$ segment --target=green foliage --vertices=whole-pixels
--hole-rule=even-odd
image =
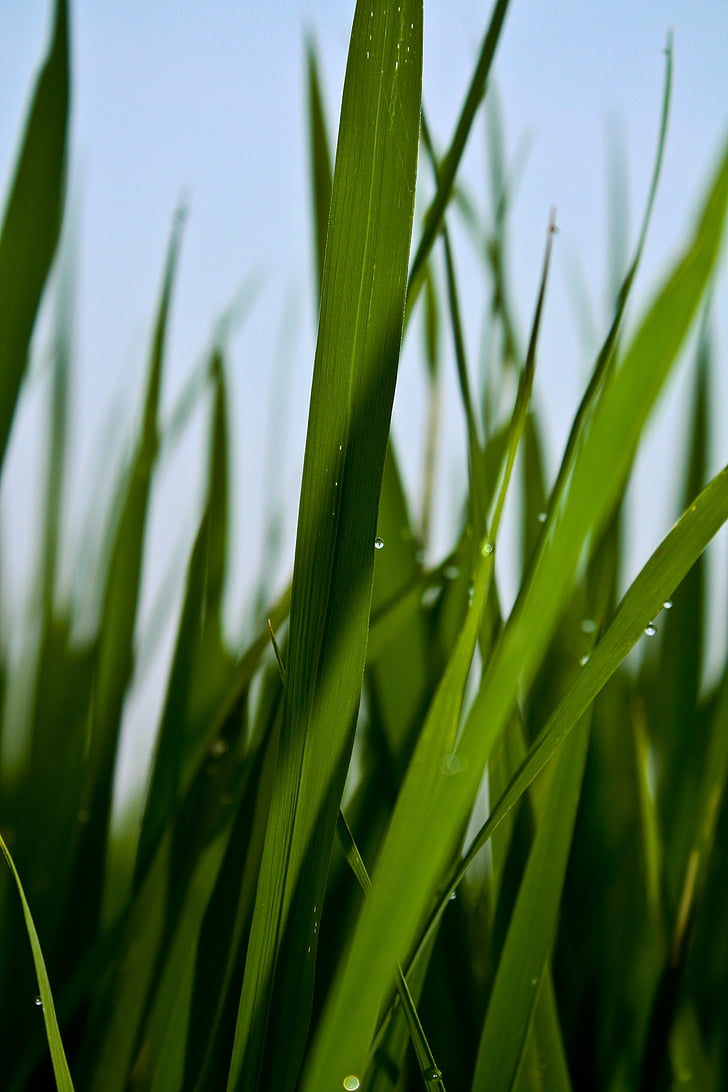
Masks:
[[[728,148],[722,151],[689,238],[627,339],[624,327],[662,165],[670,92],[670,49],[654,172],[636,250],[615,295],[613,311],[554,481],[546,473],[533,387],[555,224],[552,218],[527,350],[522,356],[508,292],[505,219],[512,205],[497,112],[489,120],[494,229],[489,235],[457,172],[482,101],[509,3],[497,0],[446,155],[439,161],[422,112],[422,2],[357,2],[332,169],[315,47],[307,50],[319,323],[291,586],[253,623],[248,647],[233,647],[223,628],[231,477],[225,342],[219,335],[166,430],[158,418],[183,216],[175,217],[159,302],[139,434],[108,504],[95,624],[78,626],[83,604],[60,594],[58,550],[65,481],[68,374],[72,356],[61,269],[40,565],[24,662],[28,701],[14,702],[6,613],[0,602],[0,847],[8,866],[0,875],[0,1063],[3,1089],[174,1092],[338,1092],[342,1089],[604,1090],[720,1089],[728,1082],[728,933],[724,857],[728,828],[728,663],[715,682],[705,680],[706,546],[728,519],[728,467],[706,482],[709,391],[713,361],[708,303],[728,207]],[[139,604],[150,504],[162,454],[181,434],[195,396],[210,405],[206,487],[188,563],[138,830],[115,821],[112,804],[123,723],[143,648]],[[60,236],[69,106],[68,12],[58,0],[51,45],[33,97],[0,235],[0,456],[6,451],[38,311]],[[653,409],[701,313],[680,516],[621,599],[625,491]],[[446,332],[452,337],[466,432],[467,487],[443,557],[428,559]],[[421,497],[405,488],[389,426],[402,342],[413,333],[422,308],[427,447]],[[451,224],[459,217],[479,250],[492,287],[489,319],[501,354],[476,388],[467,357]],[[499,556],[521,548],[519,590],[507,615],[499,593]],[[413,221],[420,137],[434,178],[421,226]],[[503,506],[516,493],[522,510],[515,544],[502,529]],[[518,387],[506,420],[499,417],[507,377],[518,370]],[[640,642],[648,650],[639,666],[626,657]]]

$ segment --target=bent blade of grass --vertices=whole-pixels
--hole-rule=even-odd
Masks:
[[[338,808],[349,758],[365,658],[378,504],[401,340],[415,188],[421,92],[422,0],[360,2],[355,13],[342,103],[302,485],[292,593],[287,681],[276,777],[251,932],[228,1085],[229,1091],[267,1086],[286,1090],[295,1080],[307,1034],[318,923]]]
[[[73,1092],[74,1087],[66,1059],[56,1016],[53,998],[40,943],[20,878],[5,842],[0,834],[0,847],[15,881],[20,899],[38,981],[39,994],[56,1083],[58,1092]]]
[[[0,470],[2,465],[18,396],[27,361],[29,345],[38,309],[60,234],[64,192],[70,94],[68,13],[66,0],[57,0],[50,48],[38,79],[0,233],[0,306],[3,310],[0,325]]]
[[[372,888],[359,917],[345,965],[336,982],[314,1048],[304,1088],[309,1092],[338,1087],[341,1073],[365,1062],[380,1000],[391,986],[397,962],[404,962],[473,801],[492,746],[514,708],[520,686],[528,687],[560,616],[587,536],[602,528],[622,490],[643,427],[689,329],[718,258],[728,199],[728,152],[726,148],[713,179],[695,231],[637,331],[621,367],[610,376],[587,429],[548,535],[543,536],[528,578],[490,660],[461,736],[457,777],[447,776],[432,751],[432,734],[426,725],[404,782],[372,880]],[[656,606],[643,585],[641,598],[631,607],[642,615],[642,629]],[[721,502],[712,494],[698,506],[701,516],[714,517]],[[678,576],[680,563],[668,572],[666,564],[659,570],[662,577]],[[724,481],[714,484],[719,495]]]

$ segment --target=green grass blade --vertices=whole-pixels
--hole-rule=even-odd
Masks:
[[[38,79],[0,233],[0,298],[2,309],[0,325],[0,470],[2,466],[17,399],[26,366],[30,340],[40,301],[59,238],[63,206],[70,92],[67,0],[57,0],[50,48]]]
[[[357,3],[342,103],[303,477],[293,582],[285,706],[276,778],[250,941],[228,1088],[289,1087],[296,1077],[307,1032],[318,921],[338,808],[349,757],[365,657],[378,503],[401,339],[416,175],[421,90],[422,8],[420,0],[406,0],[397,7],[383,2]]]
[[[425,215],[424,227],[410,268],[408,295],[408,313],[414,303],[421,285],[424,266],[443,222],[444,214],[451,196],[455,177],[466,146],[476,113],[484,95],[488,78],[510,0],[497,0],[481,49],[478,61],[447,153],[440,168],[436,193]]]
[[[15,881],[21,902],[38,981],[39,994],[56,1083],[58,1092],[73,1092],[73,1084],[67,1063],[56,1016],[53,998],[40,943],[20,879],[9,851],[0,834],[0,847]]]

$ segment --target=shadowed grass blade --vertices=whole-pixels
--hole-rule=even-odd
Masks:
[[[68,13],[66,0],[57,0],[51,46],[37,83],[0,233],[0,466],[1,469],[16,403],[27,361],[28,348],[40,301],[59,238],[63,205],[70,91],[69,72]]]
[[[405,0],[396,7],[380,0],[357,4],[347,66],[333,186],[300,506],[293,582],[284,717],[280,735],[278,765],[249,946],[228,1089],[289,1088],[295,1080],[307,1034],[318,925],[335,824],[351,748],[365,658],[378,504],[402,331],[416,173],[421,90],[422,0]]]

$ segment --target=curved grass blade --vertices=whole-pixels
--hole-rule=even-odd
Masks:
[[[66,1059],[57,1021],[52,993],[39,940],[22,885],[11,855],[0,834],[0,848],[15,881],[21,902],[38,981],[39,995],[53,1067],[58,1092],[73,1092],[73,1083]]]
[[[289,1088],[295,1080],[307,1034],[318,923],[340,799],[349,758],[365,658],[378,504],[402,332],[417,160],[421,90],[422,0],[405,0],[398,5],[360,0],[356,8],[343,95],[302,485],[292,593],[287,682],[276,777],[243,984],[228,1089]]]
[[[442,768],[443,753],[433,754],[432,731],[425,727],[402,788],[372,880],[372,888],[359,917],[346,963],[335,985],[313,1053],[305,1092],[337,1087],[336,1076],[364,1063],[382,993],[390,988],[398,961],[404,961],[474,800],[491,747],[514,711],[520,687],[529,686],[562,612],[586,539],[603,527],[624,485],[640,434],[689,329],[718,258],[728,200],[728,152],[726,148],[713,179],[693,235],[638,330],[620,368],[612,373],[594,412],[557,511],[552,511],[550,533],[543,536],[532,569],[491,657],[457,749],[457,777]],[[643,615],[643,628],[656,604],[643,588],[644,597],[634,605]],[[701,513],[714,514],[719,502],[700,505]],[[673,570],[661,569],[662,576],[678,575],[678,563]]]
[[[18,396],[27,361],[28,349],[40,301],[59,238],[63,207],[70,93],[68,12],[66,0],[57,0],[50,48],[37,83],[0,233],[0,304],[2,311],[0,326],[0,470],[2,465]]]

